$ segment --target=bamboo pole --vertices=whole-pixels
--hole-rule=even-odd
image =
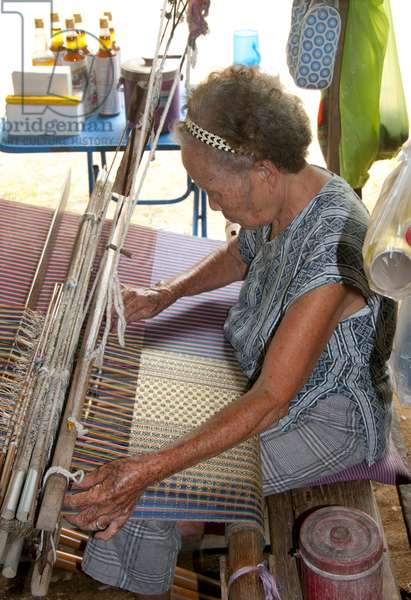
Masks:
[[[228,557],[227,564],[229,577],[239,569],[248,566],[255,566],[263,561],[263,547],[261,534],[256,527],[242,527],[241,524],[230,524],[226,526],[226,533],[228,541]],[[264,592],[261,582],[257,573],[253,572],[239,577],[233,584],[229,593],[229,600],[263,600],[264,596]]]
[[[92,357],[96,346],[97,339],[105,308],[108,287],[110,282],[115,264],[115,251],[109,248],[106,252],[104,266],[102,270],[101,278],[86,327],[82,345],[73,378],[63,418],[63,422],[57,442],[53,457],[53,465],[65,469],[69,469],[76,440],[76,431],[65,426],[69,418],[74,416],[78,421],[81,417],[81,411],[88,388],[90,373],[93,361]],[[38,530],[53,531],[57,524],[62,505],[64,495],[67,485],[66,479],[58,475],[52,475],[47,481],[37,523]],[[114,230],[112,234],[110,244],[116,247],[121,248],[118,225],[124,215],[125,202],[118,202],[114,222]]]
[[[130,221],[134,206],[134,200],[139,194],[141,188],[143,177],[138,180],[136,171],[130,187],[130,197],[119,196],[111,237],[107,247],[101,276],[87,325],[84,340],[69,396],[64,421],[69,413],[79,419],[84,403],[88,387],[93,360],[92,356],[96,346],[97,336],[106,306],[108,291],[111,279],[116,272],[119,258],[119,251],[123,245]],[[37,528],[52,531],[57,523],[67,482],[61,477],[55,475],[49,478],[45,492],[37,523]],[[75,443],[75,434],[62,428],[53,459],[53,465],[65,469],[69,468]],[[153,107],[148,101],[145,108],[143,126],[149,129],[153,116]],[[137,163],[139,166],[144,150],[143,135],[142,133],[137,154]],[[154,83],[155,68],[153,68],[150,76],[148,98],[150,98]],[[124,454],[113,451],[116,457]],[[159,45],[154,56],[157,56]]]
[[[92,265],[94,261],[106,211],[111,198],[111,190],[106,181],[101,180],[106,177],[104,172],[98,180],[87,209],[88,213],[83,218],[75,241],[69,268],[67,283],[55,296],[55,302],[51,305],[45,325],[46,332],[41,345],[43,365],[39,372],[32,391],[34,402],[30,402],[29,430],[25,432],[24,443],[19,447],[15,472],[16,479],[9,488],[2,516],[9,519],[13,518],[17,509],[17,518],[23,522],[31,522],[35,511],[35,503],[45,466],[58,424],[68,382],[68,378],[80,334],[84,316],[84,310]]]
[[[26,302],[26,307],[34,310],[37,304],[48,263],[60,226],[70,192],[71,178],[71,169],[69,169],[66,175],[60,197],[50,227],[42,253],[38,264]]]

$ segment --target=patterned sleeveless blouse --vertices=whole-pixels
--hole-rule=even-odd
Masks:
[[[368,450],[367,459],[370,465],[382,456],[386,448],[391,420],[391,390],[386,363],[390,355],[395,327],[395,302],[374,293],[369,289],[362,262],[362,247],[368,223],[368,212],[347,183],[335,174],[285,229],[270,241],[271,226],[267,225],[254,230],[241,230],[238,238],[241,257],[250,266],[237,303],[230,311],[225,326],[225,335],[234,348],[242,370],[252,381],[258,377],[267,348],[289,306],[306,293],[321,286],[334,283],[344,283],[359,290],[367,302],[364,308],[339,323],[319,359],[309,379],[290,403],[288,413],[279,423],[283,430],[298,423],[305,411],[330,394],[343,394],[354,402],[356,410],[360,413]]]

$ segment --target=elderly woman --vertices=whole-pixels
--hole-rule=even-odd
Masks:
[[[131,590],[141,598],[168,599],[179,545],[178,529],[174,523],[129,520],[135,502],[147,486],[220,453],[255,434],[260,434],[264,493],[271,494],[300,486],[365,460],[369,465],[380,459],[386,450],[390,423],[390,387],[385,363],[390,354],[394,322],[394,303],[370,292],[363,269],[361,250],[367,226],[367,212],[346,181],[322,168],[308,164],[305,159],[311,137],[307,117],[298,98],[286,93],[277,79],[252,69],[232,67],[212,75],[194,90],[189,98],[187,119],[176,126],[184,165],[191,178],[207,192],[210,207],[242,226],[239,236],[178,277],[148,289],[127,289],[124,293],[127,321],[151,318],[181,298],[221,287],[235,281],[243,280],[238,304],[231,309],[225,324],[225,333],[235,350],[240,366],[251,382],[248,391],[201,426],[160,451],[108,463],[86,477],[80,488],[87,490],[68,497],[67,504],[82,510],[72,521],[86,530],[101,530],[87,548],[83,569],[96,579]]]

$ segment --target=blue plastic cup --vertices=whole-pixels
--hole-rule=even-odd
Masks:
[[[238,30],[234,32],[233,38],[234,64],[241,64],[247,66],[255,66],[260,64],[261,56],[260,58],[259,47],[258,32],[255,30]]]

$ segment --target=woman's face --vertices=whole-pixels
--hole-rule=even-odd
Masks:
[[[183,163],[192,180],[207,193],[209,204],[212,210],[221,211],[227,220],[237,223],[246,228],[254,228],[273,221],[273,200],[268,186],[258,174],[254,168],[240,172],[236,172],[218,165],[218,161],[211,161],[208,147],[204,149],[195,144],[183,144],[181,151]]]

